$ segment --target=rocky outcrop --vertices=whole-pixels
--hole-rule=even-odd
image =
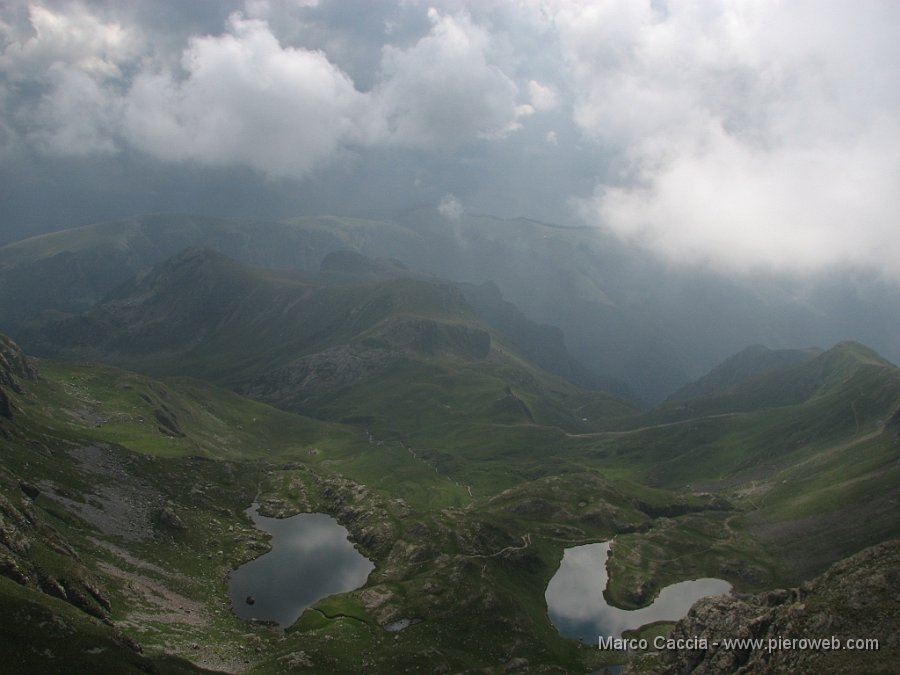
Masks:
[[[187,527],[171,506],[167,506],[157,511],[155,515],[155,521],[168,530],[179,531],[183,531],[187,529]]]
[[[405,318],[389,322],[380,328],[378,332],[351,344],[337,345],[303,356],[254,378],[236,389],[242,395],[288,409],[298,409],[336,390],[349,387],[369,376],[384,372],[411,354],[433,356],[446,353],[452,353],[471,359],[483,359],[490,353],[491,339],[489,332],[464,324],[457,324],[418,318]]]
[[[819,577],[799,587],[746,596],[719,596],[700,600],[674,628],[671,637],[675,642],[653,654],[638,655],[624,673],[692,674],[697,675],[725,673],[795,673],[896,672],[900,649],[900,541],[891,541],[872,547],[836,564]],[[734,639],[756,640],[739,648],[725,648],[724,641]],[[876,642],[850,644],[851,640],[868,640]]]
[[[13,404],[9,397],[4,390],[5,389],[0,388],[0,417],[11,419],[13,415]]]
[[[186,436],[179,426],[177,415],[164,404],[161,408],[154,410],[154,417],[157,422],[159,432],[165,435],[178,438]]]
[[[14,341],[4,335],[0,334],[0,385],[10,386],[16,393],[23,393],[22,382],[36,380],[37,374],[26,356]]]
[[[642,500],[633,500],[634,507],[652,518],[668,517],[672,518],[691,513],[706,511],[728,511],[734,508],[729,502],[720,496],[707,493],[696,493],[693,500],[684,499],[660,504],[652,504]]]
[[[0,417],[11,419],[15,409],[14,396],[23,394],[25,390],[23,383],[29,381],[34,381],[37,377],[34,369],[25,355],[13,341],[0,333]]]
[[[89,573],[81,564],[78,556],[54,528],[45,525],[30,502],[41,493],[35,487],[20,480],[19,487],[28,497],[29,501],[22,501],[20,494],[8,497],[0,492],[0,575],[22,585],[60,599],[99,619],[106,619],[111,609],[110,601],[96,583],[90,580]],[[45,567],[45,558],[57,558],[53,564]],[[44,551],[39,557],[32,554],[35,549]]]
[[[351,386],[368,375],[382,371],[400,359],[400,352],[379,348],[368,348],[357,345],[339,345],[298,359],[284,366],[268,372],[239,387],[238,392],[248,397],[287,407],[305,404],[311,399],[339,388]]]
[[[491,339],[489,333],[481,329],[461,323],[453,323],[415,317],[410,317],[390,322],[378,335],[366,340],[374,346],[383,346],[393,350],[407,350],[428,355],[451,352],[473,359],[483,359],[490,353]]]

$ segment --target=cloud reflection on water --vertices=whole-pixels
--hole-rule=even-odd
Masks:
[[[229,592],[235,612],[242,618],[274,621],[283,627],[291,625],[305,609],[320,599],[333,594],[353,590],[364,584],[374,565],[357,551],[347,539],[347,531],[332,518],[324,514],[301,514],[285,519],[268,518],[257,515],[255,509],[249,512],[256,525],[272,535],[272,550],[234,571],[230,577]],[[252,605],[246,603],[248,595],[255,599]]]
[[[725,580],[707,578],[682,582],[665,587],[650,606],[632,611],[624,610],[608,605],[602,595],[608,581],[606,565],[610,543],[605,542],[571,548],[565,551],[560,568],[550,582],[545,595],[551,620],[562,635],[579,639],[587,643],[596,643],[598,636],[620,636],[623,632],[652,622],[666,620],[673,621],[682,618],[696,601],[703,597],[726,593],[732,588]]]

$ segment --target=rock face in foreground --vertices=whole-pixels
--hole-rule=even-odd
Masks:
[[[15,407],[11,395],[23,393],[22,381],[32,381],[36,378],[36,374],[27,358],[15,343],[4,335],[0,334],[0,416],[11,419]]]
[[[822,575],[798,588],[747,596],[719,596],[700,600],[675,627],[671,637],[676,640],[707,639],[709,649],[663,649],[655,653],[637,656],[624,673],[692,674],[697,675],[727,673],[895,673],[900,659],[900,541],[891,541],[870,548],[837,563]],[[757,639],[757,645],[726,649],[721,644],[727,639]],[[848,649],[848,640],[877,640],[877,647]],[[829,648],[816,648],[798,641],[827,639]],[[831,648],[839,640],[841,649]]]

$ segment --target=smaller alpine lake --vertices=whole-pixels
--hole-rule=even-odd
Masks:
[[[609,606],[602,595],[608,581],[606,565],[611,541],[574,547],[566,550],[559,569],[549,583],[545,594],[550,619],[561,635],[578,639],[587,644],[597,644],[598,637],[620,637],[622,633],[656,621],[676,621],[684,617],[695,601],[707,596],[728,593],[732,586],[722,579],[706,578],[681,582],[663,588],[656,599],[650,606],[631,611]]]
[[[333,594],[354,590],[364,584],[375,565],[357,551],[348,539],[348,531],[329,515],[318,513],[305,513],[282,519],[266,517],[258,514],[258,505],[254,504],[247,512],[256,526],[270,534],[272,550],[234,570],[229,579],[229,593],[235,613],[241,618],[275,622],[284,629],[294,623],[304,610],[319,600]]]

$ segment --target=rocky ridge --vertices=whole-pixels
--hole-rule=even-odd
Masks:
[[[624,671],[628,675],[640,673],[707,675],[720,673],[759,674],[798,673],[895,672],[900,654],[900,638],[895,629],[900,621],[900,539],[873,546],[835,564],[823,574],[799,587],[752,595],[717,596],[703,599],[694,605],[686,617],[676,624],[670,637],[684,645],[699,648],[667,649],[636,656]],[[723,641],[731,639],[756,640],[741,649],[727,649],[722,646]]]

